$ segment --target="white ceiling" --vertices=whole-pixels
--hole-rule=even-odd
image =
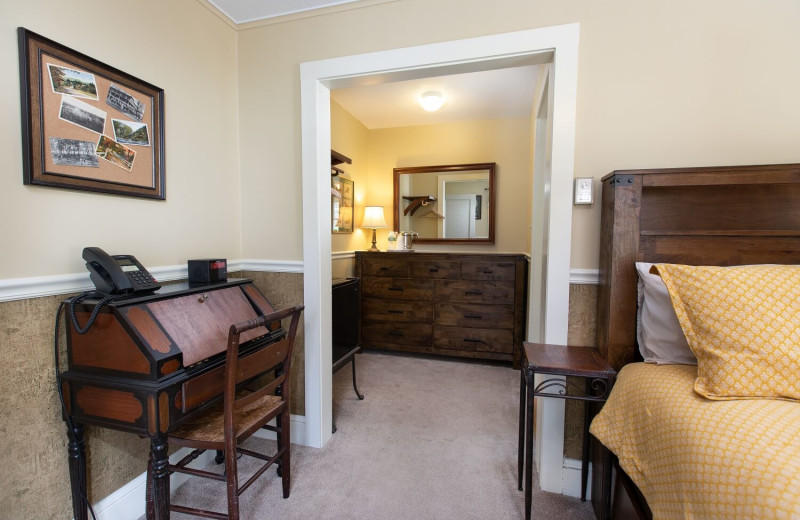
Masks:
[[[330,97],[369,129],[424,125],[459,121],[527,117],[531,115],[534,91],[539,67],[534,65],[466,73],[332,90]],[[438,112],[425,112],[419,103],[420,94],[432,90],[442,93],[446,101]]]
[[[360,0],[210,0],[208,1],[234,22],[238,24],[261,20],[343,4],[359,1]]]
[[[465,73],[402,81],[385,82],[366,86],[355,86],[331,91],[331,97],[352,115],[370,129],[411,126],[469,120],[481,120],[530,116],[534,90],[539,67],[535,65],[524,65],[486,71]],[[207,0],[235,23],[240,24],[356,2],[364,0]],[[419,103],[419,95],[430,90],[441,92],[445,98],[445,105],[437,112],[430,113],[423,110]]]

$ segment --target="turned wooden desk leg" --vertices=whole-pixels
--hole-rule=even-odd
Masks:
[[[151,439],[151,446],[147,472],[146,501],[146,520],[169,520],[170,488],[168,450],[168,445],[166,435],[161,434]]]
[[[68,436],[69,440],[68,445],[70,479],[73,509],[73,513],[75,520],[88,520],[88,501],[86,475],[86,463],[84,433],[84,425],[73,421],[70,428],[70,423],[68,422]]]

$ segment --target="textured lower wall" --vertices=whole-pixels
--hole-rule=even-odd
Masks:
[[[67,435],[56,390],[53,347],[55,318],[59,303],[68,296],[55,296],[0,303],[0,343],[3,355],[3,372],[0,378],[0,433],[4,442],[5,471],[0,472],[0,510],[3,518],[23,519],[72,518],[70,493],[67,448]],[[93,503],[103,498],[146,470],[149,442],[131,434],[90,427],[86,431],[87,456],[89,463],[89,495]]]
[[[0,303],[0,343],[2,347],[3,365],[0,381],[0,435],[3,439],[4,471],[0,472],[0,519],[52,519],[72,518],[72,511],[67,450],[67,435],[56,390],[54,359],[54,324],[59,303],[70,295],[63,295]],[[89,499],[93,504],[103,499],[145,471],[149,450],[149,440],[127,433],[102,428],[86,427],[86,440]],[[303,302],[303,275],[292,273],[265,273],[247,272],[242,275],[253,279],[256,285],[277,308]],[[303,415],[304,378],[302,328],[301,322],[295,351],[292,383],[293,399],[292,413]],[[64,347],[62,319],[60,345]]]
[[[304,277],[303,273],[278,273],[246,271],[241,273],[242,277],[252,279],[257,288],[262,292],[276,309],[297,305],[303,303]],[[305,415],[304,400],[305,383],[304,374],[304,321],[301,316],[292,358],[292,373],[290,381],[291,387],[291,414]]]
[[[597,285],[587,285],[571,284],[570,289],[568,331],[568,341],[569,345],[588,346],[594,346],[596,339],[596,311]],[[580,459],[582,452],[583,426],[583,403],[579,401],[566,400],[565,421],[564,455],[569,458]],[[583,378],[569,378],[570,382],[583,388]]]

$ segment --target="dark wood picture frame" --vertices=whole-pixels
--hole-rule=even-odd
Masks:
[[[18,31],[20,63],[23,163],[23,182],[27,185],[38,185],[128,196],[165,200],[164,90],[21,27]],[[117,130],[134,128],[140,131],[117,138]]]
[[[332,233],[352,233],[354,228],[354,182],[343,177],[337,176],[331,178],[331,185],[332,189],[331,198],[331,211]]]

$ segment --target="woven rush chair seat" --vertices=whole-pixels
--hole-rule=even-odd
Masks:
[[[224,423],[224,404],[221,402],[216,404],[202,416],[196,417],[170,433],[170,441],[179,439],[201,443],[223,443],[225,438]],[[251,435],[255,431],[263,427],[266,423],[265,416],[275,417],[284,403],[279,396],[264,395],[235,414],[235,435],[238,443]],[[237,396],[244,396],[252,392],[246,390],[237,392]],[[216,448],[210,445],[208,449]]]
[[[227,514],[170,503],[170,511],[209,518],[239,520],[239,496],[274,463],[281,477],[284,499],[290,495],[290,386],[289,381],[292,352],[302,306],[294,306],[251,320],[231,325],[228,337],[224,375],[224,391],[222,401],[212,405],[205,411],[169,433],[168,444],[192,448],[192,452],[176,463],[168,466],[170,473],[177,472],[226,482],[225,490],[228,508]],[[239,357],[239,339],[243,332],[261,327],[266,334],[283,320],[291,321],[288,330],[283,337],[265,346],[253,349]],[[277,433],[277,451],[271,455],[243,448],[238,445],[263,428]],[[224,454],[225,474],[186,466],[208,449],[218,450],[217,463],[220,454]],[[259,468],[240,486],[237,465],[238,455],[246,455],[263,461]],[[148,489],[152,488],[152,468],[148,466]]]

